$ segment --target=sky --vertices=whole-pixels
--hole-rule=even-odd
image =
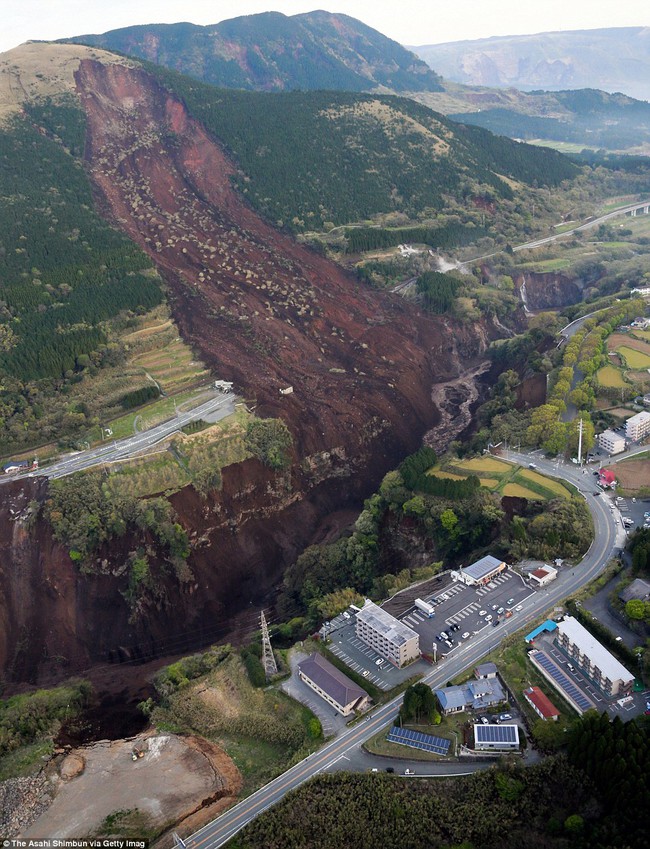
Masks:
[[[212,24],[230,18],[267,11],[277,11],[290,15],[324,8],[331,12],[342,12],[358,19],[404,45],[416,46],[500,35],[528,34],[548,31],[629,26],[650,26],[650,4],[645,0],[543,0],[529,4],[524,0],[376,0],[335,0],[325,3],[320,0],[242,0],[228,4],[213,0],[112,0],[5,0],[0,31],[0,53],[30,39],[47,40],[106,31],[135,24],[190,22],[201,25]]]

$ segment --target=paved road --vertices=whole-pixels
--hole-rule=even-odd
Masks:
[[[571,229],[545,237],[541,238],[513,247],[513,252],[517,252],[541,246],[571,235],[593,228],[610,219],[650,205],[650,201],[646,200],[631,204],[608,213],[586,222]],[[503,252],[499,250],[486,255],[477,257],[458,263],[459,267],[498,255]]]
[[[233,413],[235,396],[230,393],[219,393],[192,409],[177,413],[175,417],[146,431],[124,439],[112,441],[92,449],[68,455],[54,463],[37,471],[17,476],[19,478],[43,476],[53,479],[63,477],[95,466],[122,460],[145,451],[194,420],[209,418],[212,423]],[[16,480],[16,476],[5,476],[0,479],[0,484],[12,480]]]
[[[595,533],[593,543],[583,560],[573,570],[563,570],[556,581],[522,602],[523,610],[497,627],[486,629],[474,639],[465,643],[423,677],[423,681],[435,688],[441,686],[474,664],[498,645],[504,637],[534,621],[540,614],[561,601],[600,573],[613,555],[625,545],[625,534],[616,513],[612,513],[605,498],[592,496],[593,480],[574,465],[547,461],[536,456],[534,461],[539,471],[575,484],[585,498],[594,519]],[[345,769],[357,755],[360,745],[387,724],[396,714],[402,699],[401,694],[375,710],[365,719],[345,731],[338,737],[233,807],[186,840],[189,849],[218,849],[249,822],[316,774],[338,768]],[[504,459],[526,465],[532,460],[528,455],[508,451]],[[445,765],[445,774],[467,773],[472,767],[459,765]]]

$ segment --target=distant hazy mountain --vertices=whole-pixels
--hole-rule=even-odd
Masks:
[[[289,17],[275,12],[240,17],[209,26],[199,26],[187,23],[136,26],[115,30],[99,35],[82,35],[66,41],[102,47],[148,60],[218,86],[267,91],[329,89],[353,91],[436,91],[441,89],[439,76],[412,52],[352,17],[319,11]]]
[[[622,92],[638,99],[650,100],[650,28],[630,27],[543,33],[532,35],[500,37],[416,47],[411,48],[442,76],[453,81],[474,85],[514,87],[524,90],[542,89],[551,90],[595,88],[611,92]]]

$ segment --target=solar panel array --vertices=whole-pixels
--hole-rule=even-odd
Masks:
[[[489,725],[475,724],[475,736],[476,742],[505,743],[511,744],[518,742],[518,731],[516,725],[498,725],[487,724]]]
[[[560,686],[582,711],[588,710],[596,706],[573,684],[573,683],[562,671],[544,652],[539,651],[535,651],[530,653],[535,660]]]
[[[447,755],[451,740],[446,739],[403,728],[394,725],[387,737],[387,741],[397,743],[443,756]]]

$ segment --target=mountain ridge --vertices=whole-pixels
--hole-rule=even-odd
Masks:
[[[349,16],[319,10],[292,16],[271,12],[238,17],[212,25],[202,26],[187,23],[142,25],[114,30],[101,34],[80,35],[60,42],[83,44],[113,50],[159,64],[217,86],[269,91],[325,89],[398,91],[440,90],[439,76],[414,54],[372,28]]]
[[[446,79],[463,84],[502,87],[514,87],[524,91],[544,90],[549,91],[589,88],[601,89],[610,93],[620,92],[641,100],[650,100],[650,27],[614,27],[601,29],[546,32],[528,35],[503,36],[419,46],[410,48]]]

